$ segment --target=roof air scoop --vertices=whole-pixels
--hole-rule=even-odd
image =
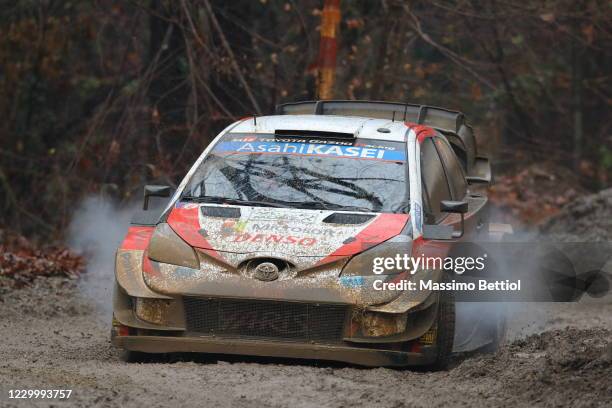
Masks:
[[[292,130],[279,129],[275,130],[275,137],[280,137],[285,138],[289,137],[302,138],[310,138],[333,139],[338,139],[342,140],[351,139],[355,139],[355,135],[352,133],[334,132],[324,131],[302,130]]]

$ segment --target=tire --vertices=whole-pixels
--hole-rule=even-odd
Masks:
[[[438,307],[438,315],[436,323],[437,327],[436,350],[436,360],[428,367],[433,370],[443,370],[447,368],[451,359],[455,333],[455,297],[453,292],[447,291],[441,291]]]

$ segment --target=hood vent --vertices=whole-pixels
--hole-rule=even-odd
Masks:
[[[374,218],[374,215],[370,214],[341,213],[334,213],[326,217],[323,221],[324,223],[339,224],[351,224],[355,225],[358,224],[362,224]]]
[[[213,217],[220,218],[240,218],[241,214],[240,208],[226,207],[206,206],[202,206],[201,211],[203,216]]]

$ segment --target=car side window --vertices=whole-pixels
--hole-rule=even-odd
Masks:
[[[430,199],[424,201],[429,204],[429,208],[425,207],[437,222],[445,215],[440,211],[440,202],[443,200],[451,200],[451,194],[442,163],[433,142],[432,138],[427,138],[421,145],[421,167],[422,179],[427,197]]]
[[[467,192],[467,183],[463,169],[456,155],[447,141],[440,137],[435,137],[435,145],[445,167],[452,191],[453,200],[462,200],[465,196]]]

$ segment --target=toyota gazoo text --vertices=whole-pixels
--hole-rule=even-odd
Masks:
[[[382,274],[373,273],[374,258],[421,254],[432,248],[438,251],[482,232],[476,227],[488,222],[486,193],[474,194],[470,185],[490,181],[488,162],[477,154],[473,134],[460,113],[435,108],[390,103],[325,101],[326,106],[338,105],[333,116],[321,112],[321,101],[292,104],[275,115],[244,119],[225,128],[199,157],[173,194],[168,186],[145,186],[145,208],[159,197],[168,197],[160,208],[144,211],[134,219],[116,255],[112,340],[128,360],[139,360],[153,353],[193,352],[333,360],[371,366],[423,365],[444,368],[455,345],[467,343],[455,325],[455,304],[452,292],[375,290],[374,283],[427,278],[439,283],[448,279],[448,270],[387,270]],[[501,337],[501,329],[483,328],[486,341],[494,345]],[[478,325],[473,323],[464,337],[473,334]]]

